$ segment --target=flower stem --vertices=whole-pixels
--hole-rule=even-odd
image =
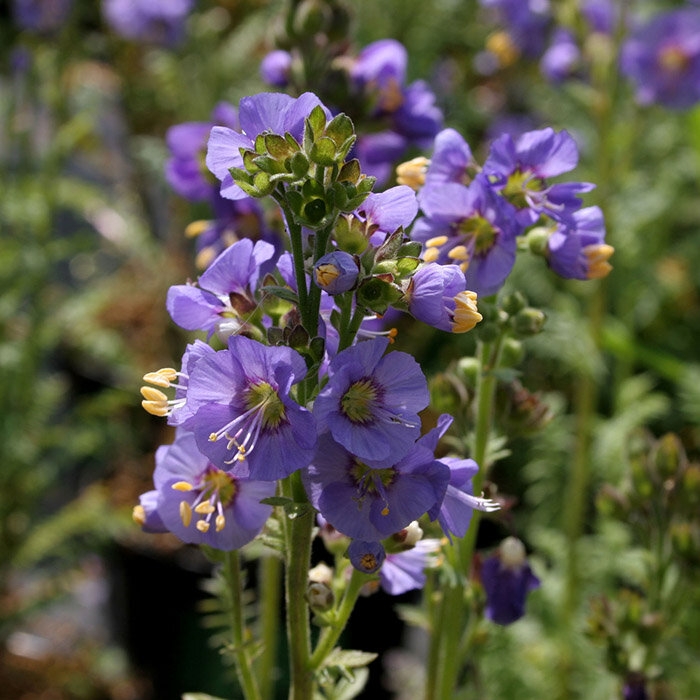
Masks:
[[[347,622],[357,600],[362,586],[368,579],[367,575],[353,569],[351,577],[339,608],[337,609],[334,623],[324,630],[311,658],[311,667],[315,669],[319,668],[337,642]]]
[[[366,314],[366,309],[358,304],[355,309],[349,324],[347,327],[341,327],[340,332],[340,337],[338,351],[339,352],[350,346],[353,341]]]
[[[312,697],[312,674],[309,662],[310,646],[309,612],[306,597],[311,551],[311,538],[313,523],[313,509],[309,509],[291,520],[285,513],[286,555],[285,594],[286,602],[287,631],[290,660],[290,672],[291,678],[289,700],[307,700]],[[298,503],[308,503],[299,471],[295,473],[283,481],[283,494]]]
[[[256,669],[260,684],[260,690],[263,698],[270,698],[274,696],[275,674],[277,657],[281,571],[281,559],[274,555],[266,555],[261,559],[259,596],[261,604],[260,629],[260,637],[263,642],[263,646]]]
[[[247,645],[242,599],[243,584],[240,563],[240,557],[238,551],[225,552],[223,573],[229,590],[231,606],[230,610],[233,641],[235,649],[234,653],[239,680],[246,700],[263,700],[252,670],[252,663]]]

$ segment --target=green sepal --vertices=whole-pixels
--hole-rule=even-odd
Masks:
[[[300,323],[293,328],[288,338],[288,342],[289,346],[296,349],[305,348],[308,346],[309,340],[309,334]]]
[[[295,152],[290,159],[290,169],[295,176],[301,179],[307,176],[309,171],[309,162],[305,154],[300,151]]]
[[[346,211],[353,211],[361,206],[364,201],[368,197],[369,193],[362,193],[349,200],[348,202]]]
[[[295,152],[285,138],[277,134],[267,134],[265,137],[265,143],[268,155],[278,160],[283,160],[292,155]]]
[[[342,211],[344,210],[347,205],[348,201],[348,197],[345,188],[341,182],[334,182],[332,186],[332,190],[334,201],[334,207]]]
[[[302,216],[312,225],[317,225],[327,215],[327,205],[324,199],[320,198],[314,198],[305,204]]]
[[[314,197],[318,197],[323,198],[325,194],[325,190],[323,185],[314,179],[309,179],[304,182],[302,189],[302,193],[305,198],[310,199]]]
[[[286,193],[286,198],[287,202],[292,210],[292,212],[300,217],[302,209],[304,205],[304,198],[301,193],[295,190],[288,190]]]
[[[241,181],[236,181],[235,185],[236,184],[248,195],[254,197],[259,198],[266,195],[260,193],[260,191],[254,186],[245,182]]]
[[[374,277],[364,282],[357,290],[357,298],[358,304],[365,306],[378,313],[383,314],[391,303],[401,297],[401,291],[397,289],[393,285]]]
[[[239,168],[231,167],[228,169],[235,183],[240,185],[240,182],[244,182],[248,184],[252,184],[252,178],[250,174],[245,170]]]
[[[294,291],[287,287],[270,285],[267,285],[261,288],[261,291],[266,294],[270,294],[298,305],[299,301],[297,294]]]
[[[309,344],[309,348],[312,355],[316,360],[322,360],[324,355],[325,349],[325,339],[319,336],[315,336],[317,337],[312,338]]]
[[[359,193],[364,194],[369,194],[372,190],[373,187],[376,182],[376,177],[372,176],[366,176],[363,178],[361,178],[357,184],[357,189]]]
[[[323,109],[320,105],[317,105],[309,115],[308,120],[313,133],[314,142],[323,135],[327,120],[326,115]],[[334,119],[331,124],[335,121]]]
[[[369,244],[367,237],[364,235],[363,224],[354,217],[341,216],[337,219],[333,234],[333,237],[340,249],[351,254],[362,254],[367,248]]]
[[[337,182],[349,182],[353,184],[357,183],[361,175],[361,167],[358,159],[355,158],[343,164],[337,177]]]
[[[297,177],[292,173],[282,172],[270,176],[270,181],[272,184],[276,184],[280,182],[287,182],[289,183],[297,181]]]
[[[417,241],[409,241],[402,244],[397,253],[397,257],[419,257],[422,250],[422,244]]]
[[[254,147],[257,154],[262,155],[266,153],[265,134],[260,134],[256,137]]]
[[[265,498],[260,501],[261,504],[273,506],[286,506],[291,503],[293,503],[292,499],[286,497],[275,496],[271,497]]]
[[[243,158],[243,162],[244,166],[249,173],[254,173],[258,171],[259,167],[255,162],[259,155],[253,151],[241,149],[241,154]]]
[[[254,175],[253,180],[253,184],[259,192],[259,196],[265,196],[271,193],[274,188],[273,184],[270,181],[270,177],[267,173],[263,172],[259,172]]]
[[[283,344],[283,333],[282,329],[276,326],[272,326],[267,329],[267,336],[268,344],[272,346]]]
[[[293,135],[289,132],[285,132],[284,137],[291,147],[293,151],[300,151],[301,147],[300,145]]]
[[[416,257],[405,256],[397,260],[396,268],[400,277],[404,277],[412,274],[418,268],[422,261]]]
[[[357,137],[354,135],[352,135],[339,147],[337,157],[338,161],[344,161],[353,146],[355,142]]]
[[[309,154],[310,159],[314,162],[325,167],[331,167],[336,161],[336,145],[330,138],[322,137],[314,143]]]
[[[404,239],[403,229],[400,227],[397,231],[387,236],[377,251],[376,260],[379,261],[394,258],[397,254],[400,247]]]
[[[283,164],[267,155],[260,156],[257,156],[253,161],[260,170],[271,175],[286,172]]]
[[[333,140],[336,146],[341,147],[347,140],[355,135],[353,122],[346,114],[342,113],[335,116],[327,126],[324,135]]]

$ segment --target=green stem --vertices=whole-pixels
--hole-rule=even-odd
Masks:
[[[366,309],[359,305],[357,305],[353,314],[350,322],[347,327],[341,327],[340,332],[340,336],[338,352],[350,346],[355,337],[364,318],[366,313]]]
[[[428,616],[431,623],[426,675],[426,679],[425,696],[426,700],[436,700],[439,674],[441,645],[443,637],[440,633],[444,626],[444,621],[446,610],[445,597],[446,591],[432,593],[432,597],[428,599]],[[437,600],[433,599],[438,596]]]
[[[357,601],[362,586],[368,580],[368,576],[353,568],[352,575],[346,589],[340,606],[336,612],[335,621],[331,626],[325,628],[311,658],[311,666],[314,670],[320,667],[337,642]]]
[[[240,559],[238,551],[225,552],[224,565],[224,575],[230,595],[231,607],[230,611],[231,617],[231,627],[235,649],[234,653],[238,675],[246,700],[263,700],[252,671],[252,664],[247,643],[242,599],[243,583],[241,574]]]
[[[309,662],[310,646],[309,612],[306,598],[311,552],[311,538],[313,523],[313,509],[309,508],[307,512],[291,520],[285,515],[287,520],[285,529],[286,539],[286,565],[285,588],[288,643],[290,658],[290,674],[291,678],[289,700],[307,700],[312,697],[313,678]],[[299,503],[308,502],[301,479],[298,471],[283,481],[283,494]]]
[[[279,618],[279,606],[281,583],[281,561],[275,554],[262,557],[260,571],[260,588],[259,595],[261,603],[260,630],[260,637],[263,642],[263,646],[256,669],[260,684],[261,695],[264,699],[274,697],[275,676],[277,657]]]

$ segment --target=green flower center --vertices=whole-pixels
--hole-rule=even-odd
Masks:
[[[518,208],[525,208],[529,206],[525,196],[526,191],[534,192],[543,190],[544,184],[540,179],[533,177],[531,172],[516,170],[508,179],[506,184],[502,192],[508,201]]]
[[[252,385],[247,391],[246,402],[246,408],[249,410],[258,407],[262,413],[262,425],[266,428],[276,428],[286,417],[285,407],[276,390],[268,382],[262,382]]]
[[[377,390],[369,379],[363,379],[352,384],[341,398],[341,410],[352,422],[359,423],[364,423],[369,421],[372,416],[371,406],[377,397]]]
[[[475,216],[463,221],[459,227],[459,231],[474,241],[474,254],[479,254],[488,251],[494,244],[496,237],[496,231],[490,222],[481,216]]]
[[[203,490],[206,499],[210,499],[214,494],[218,493],[218,498],[221,502],[222,506],[225,507],[232,501],[236,491],[236,486],[233,478],[223,471],[219,470],[208,472],[204,477],[204,483]]]
[[[350,469],[350,475],[355,481],[357,485],[363,484],[365,493],[372,494],[379,493],[374,479],[378,479],[385,488],[392,483],[395,473],[393,467],[378,469],[371,468],[361,462],[357,461]]]

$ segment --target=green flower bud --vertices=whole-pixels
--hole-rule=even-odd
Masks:
[[[445,373],[440,373],[433,376],[429,381],[430,404],[434,411],[440,414],[445,413],[454,414],[463,406],[468,402],[468,395],[465,387],[455,376]]]
[[[513,328],[516,334],[525,337],[534,335],[538,333],[543,329],[546,317],[543,311],[532,307],[525,307],[516,314],[513,318]]]
[[[547,245],[550,234],[550,230],[544,227],[535,227],[526,235],[526,243],[531,252],[537,255],[546,256],[547,252]]]
[[[467,386],[472,388],[476,386],[477,378],[480,371],[480,364],[478,359],[467,356],[460,359],[457,363],[456,371],[458,376],[465,384]]]
[[[315,612],[325,612],[329,610],[334,606],[335,598],[333,591],[326,583],[316,582],[310,582],[307,588],[306,597],[310,607]]]
[[[519,291],[514,291],[504,296],[501,304],[501,308],[510,315],[514,315],[527,306],[527,300],[523,294]]]
[[[521,341],[511,337],[504,339],[501,360],[501,365],[508,367],[516,367],[522,362],[525,352]]]
[[[685,469],[687,465],[687,458],[682,444],[678,436],[672,433],[667,433],[659,439],[654,456],[654,465],[662,481],[668,479],[673,479],[680,475]]]

